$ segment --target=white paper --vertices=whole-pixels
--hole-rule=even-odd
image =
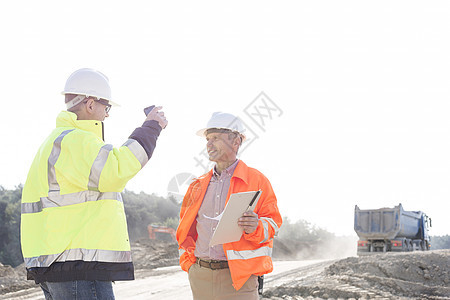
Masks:
[[[257,191],[252,191],[248,192],[236,193],[231,195],[222,213],[218,216],[214,218],[209,218],[211,219],[220,220],[213,235],[210,242],[210,246],[214,246],[214,245],[237,241],[241,238],[243,232],[242,228],[238,226],[238,220],[243,214],[247,210],[253,211],[261,195],[261,191],[250,208],[249,205],[254,196],[259,192]]]

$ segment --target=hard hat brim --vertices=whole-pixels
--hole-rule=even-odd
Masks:
[[[109,102],[108,103],[115,107],[120,107],[120,105],[115,102],[108,100]]]
[[[199,130],[196,132],[196,136],[197,135],[201,137],[205,137],[206,130],[209,128],[204,128]]]
[[[246,138],[245,134],[234,131],[228,128],[213,127],[211,128],[204,128],[197,131],[196,134],[197,135],[201,137],[206,137],[206,131],[209,129],[214,129],[212,128],[219,129],[225,129],[230,131],[231,132],[235,132],[242,136],[242,142],[246,140]]]
[[[103,98],[96,95],[92,95],[78,94],[73,92],[63,91],[61,93],[62,95],[69,94],[83,95],[87,97],[94,97],[99,99],[103,99],[107,100],[110,105],[115,107],[119,107],[122,105],[119,105],[119,104],[108,99]]]

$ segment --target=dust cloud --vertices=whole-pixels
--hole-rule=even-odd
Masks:
[[[281,239],[275,238],[274,243],[273,258],[280,260],[313,260],[322,259],[327,260],[344,258],[352,256],[356,256],[357,244],[358,237],[347,236],[342,237],[333,237],[325,240],[313,241],[292,241],[285,239]]]

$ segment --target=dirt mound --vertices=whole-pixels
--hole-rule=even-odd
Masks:
[[[417,252],[413,254],[407,253],[403,253],[383,255],[378,255],[374,257],[367,256],[358,258],[354,257],[342,260],[330,266],[327,270],[328,275],[346,274],[352,276],[356,274],[362,276],[373,276],[381,278],[397,279],[403,281],[415,283],[424,284],[431,286],[448,286],[450,282],[450,251],[441,251],[437,250],[432,252]]]
[[[0,277],[15,276],[15,274],[14,269],[10,266],[6,265],[5,267],[4,265],[0,263]]]
[[[178,244],[174,242],[155,240],[144,239],[131,244],[133,262],[136,270],[143,269],[154,269],[160,267],[176,265],[179,263]]]
[[[15,269],[10,266],[5,266],[0,263],[0,295],[11,292],[13,292],[28,288],[35,287],[34,281],[26,281],[25,268],[23,264],[15,268]]]
[[[373,298],[396,299],[450,299],[450,250],[434,250],[436,251],[405,253],[392,253],[358,257],[352,257],[337,261],[329,266],[319,275],[307,276],[298,280],[294,280],[264,294],[264,299],[317,299],[342,298],[346,299]]]

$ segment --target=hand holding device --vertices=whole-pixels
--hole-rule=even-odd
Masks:
[[[162,129],[163,129],[167,126],[168,122],[164,115],[164,112],[160,111],[162,108],[162,106],[155,107],[155,105],[151,105],[151,106],[145,108],[144,111],[147,117],[146,120],[153,120],[157,121]]]
[[[144,108],[144,112],[147,117],[150,112],[155,106],[156,105],[151,105],[151,106]]]

